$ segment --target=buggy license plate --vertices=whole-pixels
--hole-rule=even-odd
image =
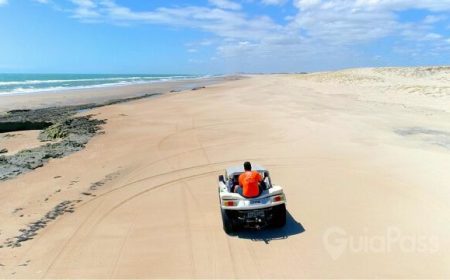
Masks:
[[[261,202],[261,200],[250,200],[250,204],[260,204]]]
[[[247,218],[253,218],[260,217],[264,216],[264,211],[262,210],[254,210],[256,211],[251,211],[247,213]]]
[[[269,201],[268,200],[267,198],[261,198],[263,199],[250,200],[250,205],[257,204],[265,204]]]

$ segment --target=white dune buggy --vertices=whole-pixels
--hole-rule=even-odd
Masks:
[[[279,227],[283,227],[286,222],[286,201],[283,189],[279,186],[272,185],[269,173],[264,167],[255,165],[252,169],[262,174],[263,180],[260,185],[260,195],[253,198],[246,198],[237,193],[233,192],[235,186],[238,185],[238,176],[244,172],[243,166],[234,166],[226,169],[224,175],[220,175],[218,184],[219,196],[224,232],[231,233],[241,228],[246,228],[261,229],[268,226]]]

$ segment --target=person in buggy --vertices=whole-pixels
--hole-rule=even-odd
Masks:
[[[259,196],[261,193],[261,185],[263,178],[260,173],[256,171],[252,171],[251,163],[248,161],[244,163],[244,172],[239,177],[238,181],[239,185],[236,185],[233,192],[237,193],[246,198],[253,198]]]

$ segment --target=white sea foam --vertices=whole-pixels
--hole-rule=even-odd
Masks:
[[[210,75],[206,76],[186,76],[179,75],[175,76],[162,76],[146,77],[146,80],[142,77],[111,78],[85,79],[63,80],[33,80],[18,82],[20,81],[0,82],[0,87],[2,84],[10,83],[6,85],[18,85],[18,87],[14,87],[8,90],[0,91],[0,95],[17,95],[44,92],[60,91],[95,88],[122,86],[141,84],[163,82],[176,80],[195,79],[199,79],[211,77]],[[63,84],[68,82],[91,81],[106,81],[104,80],[111,81],[103,83],[90,85],[75,85]],[[58,83],[59,81],[61,85],[42,87],[38,87],[39,85],[47,83]],[[116,82],[110,82],[115,80]]]
[[[137,77],[122,77],[100,78],[95,78],[77,79],[55,80],[36,80],[14,81],[6,81],[0,82],[0,86],[22,85],[45,84],[54,83],[77,82],[85,82],[108,81],[127,81],[132,80],[130,81],[137,80],[148,81],[166,79],[172,80],[175,79],[191,78],[195,78],[197,76],[183,76],[151,76],[145,77],[147,76]]]

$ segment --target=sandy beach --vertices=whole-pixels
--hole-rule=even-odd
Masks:
[[[79,115],[92,114],[95,118],[107,121],[102,127],[103,133],[92,138],[84,149],[63,158],[51,160],[42,167],[0,183],[0,278],[344,278],[450,278],[450,172],[450,68],[424,68],[370,68],[308,74],[250,75],[243,79],[214,82],[195,92],[189,89],[176,93],[92,109]],[[285,228],[256,231],[245,230],[229,236],[223,231],[217,192],[217,179],[226,167],[247,161],[263,165],[270,170],[273,183],[283,186],[287,200],[288,219]],[[0,97],[0,110],[87,103],[97,100],[100,93],[105,99],[148,93],[148,89],[120,87],[74,94]],[[44,217],[57,206],[68,211],[51,219],[30,239],[13,248],[1,245],[18,235],[30,224]],[[10,139],[0,138],[0,149],[5,140],[11,152],[23,149],[25,140],[35,147],[37,132],[26,132],[16,146]]]

